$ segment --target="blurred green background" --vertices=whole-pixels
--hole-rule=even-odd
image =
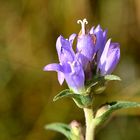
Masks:
[[[111,82],[105,92],[97,101],[106,102],[114,100],[123,100],[136,101],[140,102],[140,0],[0,0],[0,140],[60,140],[65,139],[62,135],[44,129],[45,124],[53,122],[61,122],[70,123],[74,118],[83,124],[84,124],[84,116],[82,110],[76,107],[72,101],[68,99],[58,101],[54,103],[52,100],[55,95],[63,89],[66,88],[66,84],[60,86],[58,82],[56,73],[47,72],[43,72],[43,68],[47,63],[58,62],[55,46],[56,40],[60,34],[67,38],[70,34],[79,32],[80,26],[75,22],[79,19],[87,18],[89,23],[88,27],[95,26],[100,23],[103,29],[108,29],[108,36],[111,37],[114,42],[119,42],[121,45],[121,59],[119,65],[114,73],[118,75],[122,78],[122,82]],[[96,140],[140,140],[140,109],[130,109],[128,110],[123,110],[115,113],[108,123],[98,130],[96,134]]]

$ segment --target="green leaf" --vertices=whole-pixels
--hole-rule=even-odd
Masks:
[[[106,111],[104,111],[102,115],[98,117],[94,117],[96,118],[93,120],[95,122],[96,126],[101,124],[106,121],[113,112],[120,109],[132,108],[136,107],[140,107],[140,103],[135,102],[123,101],[116,101],[118,102],[114,102],[104,105],[107,106]]]
[[[113,81],[117,80],[118,81],[122,80],[120,79],[121,78],[115,75],[107,75],[103,76],[97,75],[94,77],[93,78],[93,79],[89,81],[87,81],[86,86],[86,93],[90,93],[92,90],[92,94],[99,94],[103,92],[106,88],[106,82],[114,80]]]
[[[89,106],[92,104],[92,100],[90,96],[86,94],[84,95],[72,93],[73,92],[68,89],[62,91],[54,97],[53,101],[57,101],[59,99],[68,97],[73,99],[78,106],[79,107],[81,108]]]
[[[46,124],[45,129],[50,130],[56,131],[59,132],[64,135],[70,140],[72,140],[71,137],[71,129],[69,125],[62,123],[53,123],[48,125],[47,126]]]
[[[66,89],[62,91],[56,95],[53,99],[53,101],[57,101],[59,99],[66,97],[71,97],[72,93],[73,94],[69,89]]]
[[[82,108],[87,107],[92,105],[92,98],[88,95],[72,94],[75,96],[73,96],[73,100],[74,100],[78,107]]]
[[[92,82],[88,85],[86,90],[88,94],[90,92],[91,88],[97,85],[98,83],[98,81],[94,81]]]
[[[113,80],[114,81],[121,81],[121,78],[119,76],[115,75],[105,75],[104,78],[104,80],[109,81]]]

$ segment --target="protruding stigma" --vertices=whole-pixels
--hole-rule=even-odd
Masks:
[[[88,20],[87,22],[86,18],[82,19],[84,20],[78,20],[77,23],[80,24],[81,24],[81,30],[83,35],[84,35],[86,31],[85,30],[85,24],[88,24]]]

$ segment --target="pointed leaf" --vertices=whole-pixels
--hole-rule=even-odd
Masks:
[[[47,126],[46,124],[45,129],[49,130],[53,130],[59,132],[64,135],[70,140],[72,140],[71,137],[71,129],[69,125],[62,123],[53,123],[48,125]]]
[[[53,101],[55,101],[62,98],[66,97],[73,98],[73,99],[78,106],[79,107],[81,108],[86,107],[90,105],[91,105],[92,101],[90,96],[86,94],[87,95],[84,95],[72,93],[73,92],[68,89],[67,89],[65,90],[64,90],[58,94],[54,97]]]
[[[98,94],[103,92],[106,88],[106,82],[109,81],[113,81],[111,80],[116,81],[114,80],[120,81],[121,80],[120,77],[119,77],[115,75],[107,75],[103,76],[97,76],[93,77],[93,79],[92,80],[87,82],[86,87],[86,93],[90,93],[92,89],[92,94]]]
[[[82,108],[87,107],[92,105],[92,98],[88,95],[84,95],[74,94],[73,99],[77,105],[78,107]]]
[[[88,85],[86,90],[88,94],[89,91],[90,93],[91,88],[97,85],[98,83],[98,81],[94,82],[96,81],[92,82]]]
[[[104,78],[106,81],[112,81],[110,80],[117,81],[121,81],[121,78],[119,76],[115,75],[105,75]]]
[[[74,93],[70,93],[72,92],[68,89],[66,89],[62,91],[56,95],[53,99],[53,101],[57,101],[57,100],[65,97],[69,97]]]
[[[128,108],[140,107],[140,103],[135,102],[123,101],[116,101],[118,102],[113,102],[106,105],[109,107],[107,107],[105,112],[100,116],[98,117],[94,117],[96,118],[92,121],[95,121],[96,125],[96,126],[101,124],[107,120],[112,113],[116,110]]]

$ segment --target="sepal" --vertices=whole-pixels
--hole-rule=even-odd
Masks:
[[[91,105],[92,105],[92,97],[91,99],[90,95],[86,94],[77,94],[68,89],[62,91],[54,97],[53,101],[57,101],[59,99],[67,97],[72,98],[77,105],[78,107],[82,108],[87,107]]]
[[[92,91],[92,94],[98,94],[103,92],[106,88],[106,83],[109,81],[121,81],[121,78],[119,76],[115,75],[107,75],[103,76],[97,75],[90,81],[89,80],[86,86],[86,93],[91,93]]]
[[[119,76],[115,75],[105,75],[104,78],[104,80],[109,81],[121,81],[121,78]]]

